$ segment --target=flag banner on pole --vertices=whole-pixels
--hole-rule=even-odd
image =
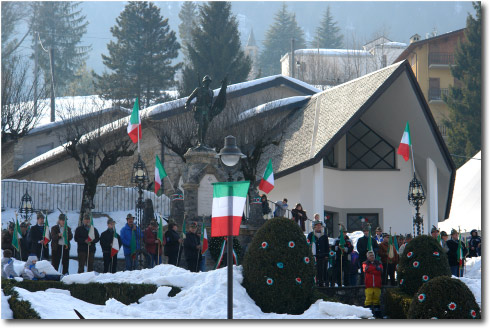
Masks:
[[[90,223],[90,227],[88,235],[88,239],[90,243],[92,241],[95,239],[95,234],[93,220],[92,213],[90,216],[91,220]]]
[[[393,236],[390,235],[389,237],[388,254],[388,260],[390,260],[390,264],[394,258],[395,254],[394,253]]]
[[[134,255],[136,253],[136,249],[137,247],[135,230],[132,230],[132,232],[130,244],[130,255]]]
[[[154,190],[155,194],[157,194],[161,187],[163,179],[164,178],[168,175],[167,174],[157,154],[156,156],[155,169],[155,183]]]
[[[118,238],[115,227],[114,228],[114,232],[112,245],[111,250],[111,257],[114,257],[118,252],[120,248],[119,242],[117,236]]]
[[[274,178],[272,164],[272,160],[270,159],[266,168],[262,179],[261,180],[258,188],[266,193],[269,193],[274,187]]]
[[[367,246],[367,250],[369,251],[373,251],[372,243],[371,230],[369,226],[369,232]]]
[[[162,246],[164,244],[163,229],[162,217],[160,216],[159,226],[157,234],[157,239],[160,240]]]
[[[393,235],[394,245],[395,249],[397,253],[399,252],[399,248],[397,240],[396,233],[395,233],[394,237]]]
[[[463,261],[464,257],[463,254],[463,250],[461,240],[461,234],[459,234],[459,239],[457,251],[457,255],[459,267],[460,269],[463,265]]]
[[[18,251],[20,251],[19,239],[23,238],[22,237],[20,230],[20,225],[19,227],[18,219],[16,219],[16,222],[14,227],[14,231],[12,239],[12,246]]]
[[[398,154],[402,155],[405,161],[408,161],[410,157],[410,151],[411,141],[409,124],[407,121],[406,125],[397,153]]]
[[[43,234],[43,244],[46,245],[49,243],[50,239],[50,234],[48,221],[48,217],[49,216],[45,215],[45,220]]]
[[[216,269],[220,267],[224,254],[226,242],[226,239],[224,239],[223,242],[220,252],[219,256],[218,261],[217,261],[214,269]]]
[[[237,257],[236,253],[234,249],[231,250],[233,250],[232,255],[233,253],[233,260],[235,265],[238,265],[237,261]]]
[[[343,228],[341,225],[340,234],[339,247],[342,248],[346,247],[345,246],[345,241],[343,233]]]
[[[211,237],[228,236],[228,220],[232,219],[232,236],[238,236],[243,213],[250,182],[248,181],[239,181],[237,182],[223,182],[213,183],[213,199],[212,210],[211,233]]]
[[[316,255],[316,238],[315,233],[313,230],[312,239],[310,242],[309,240],[311,248],[313,256],[314,255]]]
[[[202,247],[201,250],[201,254],[204,254],[208,248],[208,244],[207,231],[206,232],[204,221],[202,225],[201,238],[201,243]]]
[[[63,245],[69,245],[68,230],[68,221],[66,218],[64,225],[63,234],[62,232]]]
[[[130,119],[127,129],[127,132],[133,143],[136,143],[142,138],[141,119],[139,111],[139,107],[138,98],[136,98],[132,113]]]

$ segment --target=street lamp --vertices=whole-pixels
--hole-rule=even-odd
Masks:
[[[423,219],[419,212],[420,208],[424,203],[426,198],[424,190],[422,185],[420,181],[416,177],[415,171],[414,175],[409,185],[409,189],[408,198],[409,204],[416,208],[416,214],[413,220],[413,224],[414,236],[415,234],[415,226],[417,229],[417,236],[421,234],[420,227],[422,224],[422,234],[423,232]]]
[[[22,196],[21,201],[19,208],[19,212],[25,223],[28,219],[30,224],[30,218],[34,210],[31,196],[28,194],[27,187],[24,195]]]
[[[145,164],[141,158],[140,154],[138,154],[138,159],[136,163],[134,163],[131,178],[131,182],[136,184],[138,191],[139,196],[136,202],[136,226],[140,228],[140,232],[144,231],[143,230],[142,224],[144,204],[143,199],[143,189],[145,188],[145,184],[149,182],[148,172]],[[144,254],[144,252],[142,240],[140,240],[140,253]],[[140,268],[143,268],[143,258],[139,255]],[[137,234],[137,239],[141,239],[140,234]]]
[[[227,252],[227,267],[228,280],[227,284],[228,294],[228,319],[233,319],[233,238],[232,227],[233,219],[230,214],[228,221]],[[246,154],[245,156],[236,145],[236,138],[230,135],[225,138],[225,144],[218,155],[215,155],[220,158],[224,165],[231,167],[236,165],[241,158],[246,158]],[[228,172],[229,176],[229,182],[232,182],[231,170]]]

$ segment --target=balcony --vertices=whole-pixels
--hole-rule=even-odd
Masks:
[[[433,102],[443,102],[443,95],[447,96],[449,92],[449,89],[445,88],[441,89],[442,88],[429,88],[429,92],[428,96],[429,104]]]
[[[449,65],[454,65],[454,56],[452,53],[433,52],[429,54],[428,62],[429,66],[429,70],[431,68],[436,68],[449,67]]]

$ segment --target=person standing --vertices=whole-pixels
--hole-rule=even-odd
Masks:
[[[322,222],[318,220],[313,222],[313,231],[308,234],[307,240],[312,250],[313,255],[316,259],[316,266],[317,274],[316,274],[318,286],[325,287],[327,280],[327,258],[329,255],[329,240],[327,235],[322,232]]]
[[[431,229],[431,235],[434,239],[438,239],[437,238],[439,234],[439,230],[433,225]]]
[[[382,243],[383,241],[383,235],[381,227],[377,227],[375,231],[375,235],[374,237],[378,244]]]
[[[396,285],[395,276],[395,269],[399,258],[394,245],[390,245],[393,247],[393,255],[394,256],[390,257],[389,242],[390,237],[386,232],[383,236],[384,240],[379,246],[378,253],[379,256],[383,265],[383,270],[382,281],[383,285],[387,285],[388,281],[388,277],[389,275],[391,285],[394,286]]]
[[[14,227],[15,227],[15,223],[14,222],[10,222],[7,229],[2,230],[1,239],[1,250],[5,250],[9,249],[13,254],[15,250],[15,249],[12,244]]]
[[[382,263],[375,259],[375,255],[373,251],[368,251],[366,255],[367,260],[363,262],[362,266],[362,270],[365,276],[365,301],[364,306],[368,308],[372,306],[373,308],[373,312],[376,317],[380,317],[380,298],[382,282],[381,275],[382,275],[383,267]]]
[[[120,230],[120,235],[124,251],[125,261],[125,269],[130,271],[135,269],[137,264],[134,258],[133,254],[131,254],[131,241],[133,237],[133,231],[135,234],[136,246],[136,250],[140,249],[140,241],[143,237],[141,230],[134,222],[134,217],[130,212],[126,218],[127,222],[125,226]]]
[[[272,212],[270,207],[268,203],[268,200],[266,194],[262,194],[261,197],[262,214],[264,219],[269,219],[270,213]]]
[[[48,245],[43,243],[44,239],[44,224],[45,219],[43,213],[39,212],[37,214],[37,224],[31,227],[28,234],[27,238],[29,243],[29,254],[35,254],[38,259],[45,260],[49,260],[49,250]]]
[[[286,212],[288,208],[288,206],[287,202],[288,202],[287,198],[285,198],[281,201],[279,201],[275,203],[276,207],[274,213],[274,217],[286,217]]]
[[[87,272],[93,271],[94,257],[96,249],[96,245],[99,241],[100,238],[98,230],[93,226],[94,236],[93,240],[89,240],[89,234],[92,227],[90,223],[91,223],[91,219],[89,214],[85,213],[83,217],[82,224],[75,230],[75,234],[74,238],[77,243],[78,263],[78,273],[83,273],[85,264],[87,264]]]
[[[187,265],[189,271],[194,272],[199,272],[200,267],[199,263],[202,257],[201,252],[201,248],[200,239],[196,232],[197,232],[197,222],[191,222],[189,226],[189,230],[186,234],[186,237],[184,241],[184,248]]]
[[[367,260],[367,256],[369,236],[369,228],[366,224],[362,229],[364,236],[358,239],[357,244],[357,251],[359,255],[359,261],[361,264],[365,262]],[[371,240],[372,250],[376,255],[378,251],[378,244],[375,238],[371,237],[370,236]],[[361,272],[360,280],[360,284],[363,285],[364,283],[364,271]]]
[[[144,234],[145,248],[150,257],[150,268],[152,268],[156,265],[162,264],[162,257],[163,247],[160,241],[157,237],[158,228],[158,224],[155,219],[151,219],[148,228],[145,230]]]
[[[482,237],[478,236],[478,231],[474,228],[471,232],[471,237],[469,243],[469,253],[468,257],[476,257],[481,256],[481,238]]]
[[[340,237],[336,240],[334,248],[336,253],[335,264],[335,274],[338,286],[341,287],[343,282],[344,287],[349,285],[350,261],[350,255],[353,250],[353,246],[348,236],[344,226],[341,225],[343,236],[345,243],[344,247],[340,247]],[[341,277],[343,273],[343,278]]]
[[[16,259],[26,262],[29,255],[29,244],[27,236],[28,234],[28,228],[27,230],[28,225],[25,221],[20,224],[21,239],[20,240],[20,252],[21,254],[16,253]]]
[[[445,251],[446,255],[449,250],[449,248],[447,246],[447,242],[449,237],[445,231],[441,231],[440,236],[441,234],[441,248],[442,246],[444,253]]]
[[[464,276],[462,271],[463,267],[460,271],[459,265],[458,250],[459,244],[458,233],[455,229],[451,229],[451,239],[447,240],[448,253],[447,251],[448,260],[451,272],[453,276],[460,277]],[[463,251],[463,262],[467,252],[467,250],[463,242],[461,242],[461,246]]]
[[[66,221],[66,214],[60,214],[58,219],[58,223],[51,228],[51,238],[52,260],[52,264],[54,268],[58,271],[60,262],[62,263],[62,274],[64,275],[68,274],[69,264],[70,242],[73,238],[73,235],[70,227],[67,226],[67,236],[68,240],[64,240],[63,234],[64,232]]]
[[[179,250],[182,240],[179,235],[177,231],[177,224],[174,222],[170,222],[168,226],[168,231],[165,232],[166,243],[164,253],[168,258],[168,264],[177,265],[179,255]]]
[[[306,231],[305,226],[305,221],[307,220],[307,216],[305,211],[303,209],[301,204],[299,203],[297,203],[295,207],[291,212],[294,220],[300,227],[303,232],[305,232]]]
[[[103,255],[104,266],[103,273],[113,273],[117,272],[117,253],[112,257],[112,249],[114,242],[114,234],[116,236],[119,247],[123,244],[120,236],[117,233],[115,234],[115,222],[111,217],[107,221],[107,229],[100,236],[100,245],[102,249]]]
[[[412,238],[411,234],[407,234],[405,237],[404,244],[402,244],[399,248],[399,254],[403,255],[406,245],[412,240]]]
[[[1,260],[1,277],[4,278],[8,279],[13,278],[18,276],[14,269],[14,260],[11,255],[13,255],[11,250],[7,248],[3,252],[3,257]]]

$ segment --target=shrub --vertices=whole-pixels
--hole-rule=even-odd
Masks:
[[[410,319],[430,319],[434,318],[441,319],[481,319],[480,309],[473,294],[463,282],[454,278],[442,276],[435,278],[423,285],[413,298],[409,308],[407,318]]]
[[[413,239],[405,248],[404,253],[400,256],[400,260],[398,266],[398,279],[401,290],[406,294],[413,295],[418,291],[421,285],[439,276],[451,276],[447,256],[440,245],[437,240],[430,236],[421,235]]]
[[[209,245],[209,249],[211,256],[212,259],[216,262],[217,262],[220,254],[224,239],[224,237],[212,237],[210,240]],[[243,257],[242,256],[242,249],[241,245],[239,241],[235,236],[233,239],[233,248],[237,256],[238,265],[240,265],[242,261]],[[224,258],[221,266],[219,267],[223,267],[223,265],[226,261],[226,259]],[[226,253],[226,248],[225,251]]]
[[[406,294],[399,289],[401,288],[387,288],[385,290],[384,297],[385,311],[388,318],[393,319],[406,319],[409,307],[412,301],[413,295]]]
[[[4,279],[2,277],[1,283],[3,291],[5,295],[10,297],[8,301],[11,310],[12,310],[14,319],[40,319],[39,315],[36,311],[32,309],[30,302],[18,299],[18,293],[13,289],[14,285],[14,280]]]
[[[256,233],[248,248],[243,264],[243,285],[251,297],[263,312],[269,312],[295,314],[301,314],[315,301],[313,292],[315,271],[314,260],[303,233],[299,227],[294,221],[283,218],[274,218],[266,222]]]

